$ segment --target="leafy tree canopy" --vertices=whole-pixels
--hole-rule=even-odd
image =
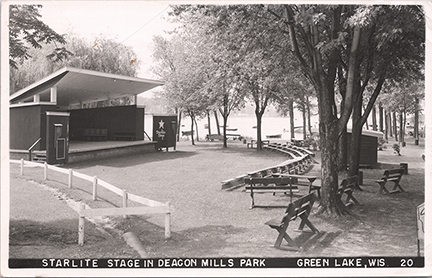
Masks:
[[[9,8],[9,29],[10,65],[14,68],[18,68],[18,64],[24,60],[29,59],[31,56],[29,52],[30,47],[41,49],[44,44],[52,44],[55,46],[52,52],[47,55],[46,57],[55,61],[61,61],[71,54],[64,46],[59,46],[56,44],[65,44],[66,42],[64,35],[60,35],[42,21],[39,10],[43,5],[11,5]]]

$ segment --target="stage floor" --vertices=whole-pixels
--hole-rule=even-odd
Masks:
[[[144,140],[141,140],[137,141],[69,141],[69,153],[73,153],[89,151],[101,150],[118,148],[150,144],[155,144],[155,142],[154,141]]]

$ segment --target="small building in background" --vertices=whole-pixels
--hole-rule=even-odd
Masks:
[[[382,132],[367,130],[362,130],[361,140],[360,153],[360,168],[373,168],[377,166],[378,162],[378,157],[379,139],[383,139],[383,134]],[[351,129],[347,129],[347,156],[351,151],[351,143],[350,145],[352,133]]]

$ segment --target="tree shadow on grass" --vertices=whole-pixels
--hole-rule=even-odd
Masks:
[[[245,232],[246,228],[240,228],[229,225],[209,225],[187,229],[179,232],[171,232],[171,238],[165,239],[164,227],[149,222],[147,217],[139,216],[134,216],[122,221],[117,227],[121,229],[125,232],[132,232],[136,234],[142,243],[149,257],[198,257],[221,256],[220,251],[232,245],[228,241],[233,235]]]
[[[54,221],[43,223],[30,220],[11,220],[10,224],[9,245],[18,245],[22,246],[31,245],[65,246],[67,245],[78,244],[78,216],[77,219],[67,219]],[[97,230],[93,227],[90,226],[93,224],[86,222],[85,241],[89,244],[106,240],[108,235]]]
[[[76,219],[67,219],[41,223],[29,220],[10,220],[9,253],[10,258],[104,258],[108,257],[131,258],[136,257],[139,255],[123,241],[118,235],[113,235],[97,227],[85,219],[85,237],[83,246],[78,245],[78,218]]]
[[[172,160],[185,158],[193,156],[197,154],[197,152],[191,151],[174,151],[170,152],[163,152],[149,153],[129,155],[122,156],[114,158],[110,158],[94,160],[90,161],[84,161],[73,163],[69,163],[63,167],[77,169],[86,168],[99,165],[106,166],[117,167],[117,168],[134,166],[148,163],[168,160],[172,161]]]
[[[302,252],[307,252],[311,251],[315,255],[320,253],[327,248],[330,247],[335,239],[342,234],[342,231],[337,231],[335,232],[321,232],[316,234],[312,233],[303,233],[295,239],[295,241],[301,243],[302,248]]]
[[[246,229],[242,228],[238,228],[231,225],[208,225],[201,227],[193,228],[185,230],[180,233],[175,233],[171,239],[162,245],[154,244],[150,250],[150,254],[167,257],[173,256],[186,257],[197,257],[224,256],[220,253],[223,249],[232,245],[228,240],[235,234],[244,232]]]

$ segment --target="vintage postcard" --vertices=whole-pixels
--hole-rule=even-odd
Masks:
[[[34,276],[105,276],[114,277],[157,276],[309,277],[375,276],[431,276],[430,222],[431,141],[432,123],[430,85],[432,4],[425,1],[309,1],[1,1],[1,275],[7,277]]]

